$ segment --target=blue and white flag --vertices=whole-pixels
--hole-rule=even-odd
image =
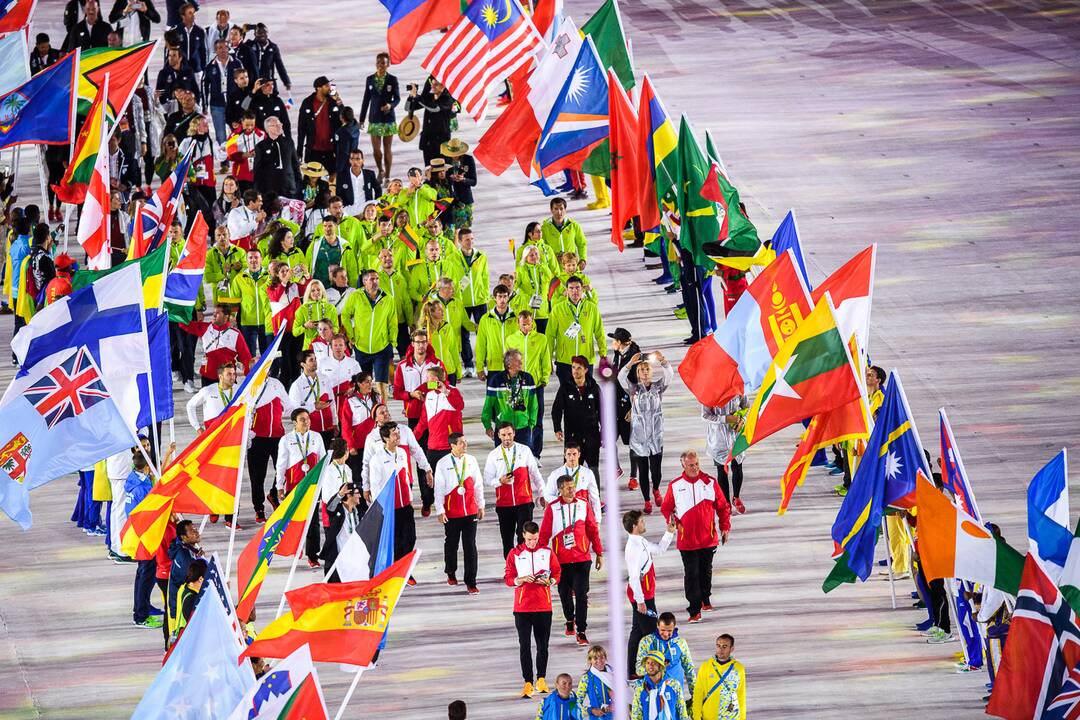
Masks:
[[[312,678],[323,706],[323,717],[330,717],[326,710],[317,672],[312,660],[309,644],[303,644],[288,656],[276,664],[244,697],[229,716],[227,720],[274,720],[287,716],[290,703],[306,678]]]
[[[30,79],[29,58],[26,35],[24,32],[14,32],[0,38],[0,95],[5,94],[18,87]],[[0,7],[5,3],[0,0]]]
[[[812,291],[813,287],[809,280],[806,268],[793,209],[790,209],[780,224],[771,239],[771,248],[778,256],[788,249],[792,249],[797,267],[808,290]]]
[[[28,496],[31,490],[64,475],[91,466],[102,458],[134,446],[138,441],[123,419],[89,351],[84,347],[59,353],[49,362],[40,362],[26,379],[23,390],[9,395],[0,407],[0,508],[25,530],[32,525]]]
[[[589,153],[609,137],[609,92],[607,74],[600,61],[591,38],[586,36],[581,46],[574,65],[552,107],[537,144],[535,158],[541,177],[568,168],[578,168]]]
[[[1069,507],[1067,473],[1067,455],[1065,448],[1035,475],[1028,487],[1027,496],[1029,551],[1042,562],[1049,576],[1056,581],[1064,568],[1072,540],[1072,533],[1069,529]]]
[[[77,53],[72,52],[21,85],[0,96],[0,149],[22,144],[66,144],[70,142],[73,132],[71,115],[75,96],[77,69]]]

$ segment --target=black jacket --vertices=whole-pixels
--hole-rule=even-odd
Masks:
[[[612,366],[613,372],[617,375],[620,370],[637,354],[641,352],[639,345],[632,341],[625,352],[613,351],[612,362]],[[620,384],[616,383],[617,393],[617,401],[620,409],[619,418],[621,419],[625,414],[625,410],[629,410],[631,401],[628,393],[624,390]],[[636,369],[629,373],[629,379],[631,383],[636,382]]]
[[[122,143],[120,148],[118,148],[118,166],[119,170],[117,179],[120,184],[122,189],[127,190],[133,187],[139,187],[140,183],[140,167],[137,162],[137,158],[130,151],[126,151]]]
[[[112,27],[104,19],[100,18],[92,28],[88,27],[85,19],[81,20],[72,27],[65,40],[61,50],[67,52],[77,48],[86,49],[102,47],[108,47],[108,34],[112,31]]]
[[[226,64],[225,75],[226,91],[222,93],[222,71],[215,57],[208,62],[203,70],[202,87],[202,95],[208,105],[214,107],[227,107],[229,93],[236,88],[234,74],[236,70],[243,69],[243,65],[237,60],[230,58]]]
[[[191,2],[196,10],[200,10],[200,3],[195,0],[165,0],[166,14],[166,23],[167,27],[174,27],[180,25],[181,21],[179,9],[186,2]]]
[[[555,397],[551,414],[554,432],[563,432],[567,439],[578,439],[586,437],[597,437],[600,433],[600,388],[592,377],[587,376],[584,386],[579,389],[573,382],[569,386],[561,384]]]
[[[252,110],[254,98],[249,86],[245,88],[233,87],[229,90],[226,107],[226,121],[231,127],[241,122],[243,113],[249,110]]]
[[[352,150],[359,148],[359,125],[355,121],[351,124],[338,127],[334,132],[334,150],[335,156],[334,171],[338,174],[348,171],[349,159]]]
[[[255,113],[257,127],[264,129],[265,120],[269,117],[274,116],[279,118],[283,125],[283,132],[291,137],[291,124],[286,107],[280,96],[276,94],[268,95],[262,92],[256,92],[253,97],[250,109]]]
[[[337,538],[339,533],[345,524],[347,511],[341,500],[340,496],[336,495],[327,504],[327,512],[330,524],[325,528],[325,540],[320,555],[326,569],[330,568],[336,560],[338,555]],[[360,522],[361,514],[358,507],[351,511],[355,527]],[[331,582],[338,582],[335,577]]]
[[[159,71],[155,85],[155,90],[162,91],[158,102],[165,103],[173,98],[173,92],[177,87],[192,91],[196,97],[196,102],[201,101],[201,93],[193,72],[188,64],[181,59],[180,69],[174,69],[167,64]]]
[[[240,47],[240,57],[244,65],[248,69],[250,80],[253,86],[256,79],[275,79],[279,73],[282,81],[287,87],[292,85],[283,63],[280,51],[277,45],[271,41],[267,41],[266,46],[260,46],[256,40],[252,39],[244,42]]]
[[[266,137],[255,146],[254,166],[253,170],[256,188],[260,193],[273,192],[284,198],[298,198],[301,185],[300,169],[294,144],[288,134],[284,134],[275,140]]]
[[[367,77],[360,113],[358,119],[361,124],[366,122],[375,123],[396,123],[394,108],[399,104],[401,99],[398,81],[394,75],[386,74],[383,89],[377,90],[375,83],[376,76],[372,74]],[[382,112],[381,107],[386,104],[390,104],[389,112]]]
[[[357,189],[353,187],[351,168],[347,167],[344,172],[338,171],[336,191],[346,207],[358,202],[356,193]],[[382,188],[378,181],[376,173],[372,170],[366,168],[362,169],[363,187],[359,189],[362,193],[364,201],[372,202],[377,200],[382,194]]]
[[[60,58],[60,52],[54,48],[50,48],[47,54],[43,59],[34,48],[31,52],[30,63],[31,74],[35,75],[55,63]]]
[[[187,137],[190,124],[196,117],[201,116],[197,108],[189,113],[182,109],[170,114],[166,117],[166,123],[164,129],[164,134],[171,134],[177,139],[178,143],[183,141]]]
[[[314,141],[316,125],[314,107],[315,97],[314,91],[302,101],[299,109],[297,131],[297,151],[299,156],[305,157],[305,150]],[[328,96],[326,103],[329,116],[331,135],[331,148],[333,145],[333,134],[341,125],[340,119],[342,106],[340,101]],[[335,170],[332,168],[327,168],[327,172]]]
[[[154,6],[152,0],[143,0],[146,6],[146,11],[136,11],[140,33],[139,38],[132,38],[122,37],[122,44],[131,45],[141,41],[149,40],[151,33],[151,24],[161,22],[160,14]],[[109,22],[114,24],[121,33],[119,22],[124,18],[124,12],[128,5],[128,0],[116,0],[108,17]]]
[[[168,583],[167,606],[171,617],[176,617],[176,595],[178,588],[186,582],[187,571],[192,561],[203,556],[203,551],[195,547],[182,543],[179,537],[175,537],[167,552],[172,561],[170,569],[170,574]]]
[[[448,162],[459,167],[464,180],[456,181],[451,179],[454,171],[447,173],[447,177],[450,181],[451,189],[455,203],[466,205],[471,205],[474,201],[472,189],[477,183],[476,168],[475,161],[471,155],[466,154],[455,158],[449,158]]]
[[[439,155],[439,146],[450,139],[451,135],[450,123],[456,114],[454,107],[455,101],[448,91],[444,91],[437,99],[429,89],[415,97],[406,98],[406,109],[414,111],[424,110],[424,115],[419,140],[419,147],[435,155]]]
[[[205,38],[205,31],[197,24],[192,26],[189,31],[182,24],[172,28],[180,37],[180,53],[195,73],[201,72],[206,64],[207,52]]]

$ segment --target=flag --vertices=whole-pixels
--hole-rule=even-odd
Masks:
[[[296,553],[303,535],[306,522],[310,517],[318,496],[319,479],[329,456],[324,456],[284,499],[246,545],[240,555],[237,568],[238,590],[237,614],[244,622],[248,619],[269,568],[273,555],[288,557]]]
[[[257,406],[264,384],[272,368],[274,362],[280,354],[279,350],[285,330],[281,329],[273,338],[264,352],[247,373],[228,404],[223,409],[223,413],[235,406],[244,403],[253,407]]]
[[[1010,595],[1017,595],[1024,563],[1024,557],[999,538],[995,537],[975,518],[957,507],[927,479],[920,469],[917,474],[918,533],[917,548],[922,570],[927,580],[955,578],[981,583],[994,587]]]
[[[1066,562],[1070,547],[1072,535],[1068,532],[1069,520],[1069,511],[1066,449],[1063,449],[1034,476],[1027,489],[1028,534],[1030,552],[1043,563],[1047,572],[1055,578],[1060,574]]]
[[[812,290],[813,286],[809,279],[801,246],[794,209],[790,209],[775,231],[770,242],[771,250],[774,254],[778,255],[790,248],[793,252],[799,271],[807,288]],[[833,302],[842,302],[834,293]]]
[[[329,717],[309,648],[305,643],[276,665],[255,684],[236,705],[228,720],[323,720]]]
[[[82,204],[86,198],[87,190],[97,166],[98,157],[105,148],[104,161],[108,165],[108,154],[107,149],[110,132],[108,126],[105,109],[108,90],[108,76],[99,90],[80,130],[71,158],[60,182],[52,187],[61,201],[73,204]]]
[[[100,458],[132,447],[136,440],[134,433],[125,423],[91,354],[85,347],[69,349],[37,364],[26,378],[27,382],[22,391],[6,397],[0,408],[0,508],[25,530],[31,526],[32,518],[29,506],[29,492],[63,475],[93,466]]]
[[[188,720],[216,720],[235,707],[256,683],[251,664],[246,661],[237,663],[237,657],[242,648],[233,634],[223,604],[216,593],[205,593],[200,599],[195,611],[169,656],[133,713],[132,720],[158,720],[166,708],[171,716]]]
[[[887,382],[883,400],[865,450],[833,525],[831,534],[836,546],[834,557],[840,556],[829,578],[843,577],[844,581],[865,580],[870,574],[879,527],[886,506],[910,508],[914,504],[916,472],[920,470],[927,476],[930,472],[907,403],[898,373],[894,369]],[[827,592],[836,586],[827,581],[823,588]]]
[[[79,243],[86,252],[87,266],[90,270],[100,270],[111,266],[110,222],[109,218],[110,206],[110,171],[107,147],[107,128],[103,122],[98,127],[100,134],[98,148],[106,148],[106,152],[99,152],[95,155],[91,175],[86,187],[76,235]]]
[[[242,655],[246,657],[284,658],[305,642],[309,645],[313,660],[321,662],[336,662],[367,667],[380,643],[388,623],[419,555],[415,549],[371,580],[348,583],[317,583],[285,593],[291,610],[269,624]]]
[[[564,169],[579,169],[584,158],[608,137],[608,84],[607,77],[590,38],[586,37],[579,50],[575,63],[552,108],[536,148],[536,160],[540,174],[545,176]]]
[[[863,389],[847,346],[837,327],[830,298],[826,296],[785,341],[771,363],[759,390],[745,417],[745,423],[731,450],[731,457],[739,455],[750,446],[781,429],[808,417],[833,410],[862,397]]]
[[[816,303],[826,293],[830,294],[835,306],[838,325],[845,337],[856,336],[860,350],[864,353],[868,351],[870,318],[876,261],[876,244],[873,244],[857,254],[834,272],[812,291],[811,296]]]
[[[71,52],[18,87],[0,97],[0,149],[22,144],[69,144],[74,130],[72,124],[72,107],[74,96],[77,53]]]
[[[35,8],[37,0],[4,0],[0,5],[0,34],[13,33],[29,25]]]
[[[240,481],[241,459],[247,444],[247,405],[238,405],[223,414],[215,425],[199,434],[162,473],[162,477],[144,499],[131,512],[121,531],[121,543],[124,553],[138,560],[151,559],[160,545],[170,512],[205,515],[233,513]]]
[[[246,634],[239,621],[227,588],[227,583],[222,576],[216,553],[212,553],[209,558],[204,582],[199,596],[205,595],[209,588],[218,595],[237,641],[242,645],[246,645]]]
[[[1058,584],[1066,600],[1076,613],[1080,607],[1080,520],[1078,520],[1073,536],[1064,568],[1059,580]]]
[[[1018,595],[1002,657],[986,713],[1007,720],[1055,719],[1076,718],[1080,709],[1080,630],[1077,626],[1077,618],[1035,555],[1029,552],[1025,562]]]
[[[972,488],[969,481],[944,408],[939,408],[940,436],[940,455],[942,462],[942,481],[944,488],[952,493],[960,509],[981,522],[981,518]]]
[[[622,252],[624,245],[622,233],[626,223],[639,214],[639,196],[645,170],[638,146],[639,130],[637,116],[626,93],[617,82],[613,70],[608,70],[610,134],[610,171],[612,216],[611,221],[611,240]]]
[[[22,85],[30,79],[29,58],[29,53],[26,34],[22,32],[13,32],[0,38],[0,95],[6,94]],[[4,20],[0,18],[0,24]]]
[[[417,231],[412,225],[407,223],[399,232],[398,237],[401,241],[411,252],[415,254],[422,243],[422,241]]]
[[[141,81],[145,70],[157,47],[157,40],[120,48],[101,47],[82,50],[79,55],[78,66],[79,73],[77,91],[79,115],[84,115],[108,77],[108,99],[106,111],[111,123],[124,114],[132,96]]]
[[[617,0],[606,0],[581,28],[582,35],[591,39],[603,68],[614,70],[623,89],[629,92],[635,85],[633,62],[625,34]]]
[[[166,178],[146,203],[141,206],[138,216],[135,220],[136,227],[133,233],[133,241],[129,251],[129,259],[139,258],[158,247],[168,230],[177,211],[184,185],[188,175],[191,157],[190,149],[182,158],[170,176]],[[142,244],[136,244],[135,238],[141,238]]]
[[[396,473],[386,483],[376,499],[362,517],[356,531],[348,539],[343,549],[338,552],[336,570],[339,578],[343,583],[369,579],[383,572],[393,563],[393,550],[395,527],[394,502],[394,489],[396,485]]]
[[[722,161],[715,147],[710,133],[706,130],[706,154],[713,166],[709,181],[702,194],[720,205],[723,215],[720,225],[718,240],[727,252],[756,254],[761,244],[755,227],[740,207],[740,193],[729,180]],[[839,309],[840,299],[833,297]]]
[[[538,140],[558,96],[575,62],[583,39],[570,17],[559,17],[549,45],[539,54],[536,67],[528,76],[525,91],[519,93],[494,121],[481,138],[474,153],[474,158],[494,174],[500,175],[516,160],[523,173],[528,176]]]
[[[660,99],[655,93],[647,73],[643,78],[638,108],[639,147],[644,149],[646,171],[643,175],[643,183],[639,196],[640,222],[643,230],[654,230],[660,226],[662,199],[671,191],[676,181],[677,171],[676,161],[677,134]]]
[[[716,242],[720,229],[716,204],[705,197],[703,191],[710,172],[710,166],[695,137],[688,119],[685,114],[681,117],[676,154],[676,171],[675,198],[681,221],[679,231],[679,245],[693,254],[695,265],[712,269],[714,263],[704,251],[705,244]]]
[[[527,66],[543,45],[543,40],[517,0],[472,0],[462,16],[436,44],[420,66],[442,82],[464,110],[478,122],[485,116],[487,108],[487,95],[494,86],[520,68]]]
[[[191,322],[196,301],[201,291],[206,258],[208,229],[202,214],[198,213],[190,229],[186,243],[174,268],[169,271],[164,288],[164,306],[171,322],[186,323]]]
[[[756,277],[736,303],[717,331],[692,345],[679,367],[679,373],[685,383],[701,403],[708,406],[718,406],[741,394],[752,392],[759,387],[774,357],[786,338],[790,337],[812,308],[809,295],[796,268],[791,251],[782,254]]]
[[[12,349],[21,367],[0,404],[26,388],[28,376],[40,362],[57,363],[55,355],[83,345],[89,350],[126,422],[134,433],[141,406],[140,387],[147,388],[150,364],[147,333],[143,313],[140,272],[138,267],[127,267],[42,308],[12,340]]]
[[[429,32],[453,25],[461,15],[461,0],[380,0],[390,14],[387,29],[387,44],[389,51],[391,64],[397,65],[403,62],[412,51],[418,38]]]

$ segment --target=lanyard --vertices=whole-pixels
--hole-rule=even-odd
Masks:
[[[576,306],[573,302],[568,302],[569,307],[574,318],[574,322],[580,325],[580,318],[581,314],[584,309],[583,303],[579,303]]]
[[[574,525],[576,524],[576,517],[577,499],[575,498],[571,504],[561,503],[560,511],[560,515],[563,521],[563,530],[572,530]],[[567,521],[567,506],[569,505],[569,521]]]
[[[224,408],[231,402],[233,395],[234,390],[230,389],[227,395],[223,392],[221,387],[219,383],[218,388],[218,394]]]
[[[308,391],[300,405],[306,405],[308,399],[315,395],[315,401],[317,402],[320,396],[320,385],[317,375],[312,382],[312,380],[308,380]],[[308,376],[304,376],[306,380]]]
[[[566,477],[571,477],[574,481],[576,490],[581,467],[579,466],[575,469],[572,476],[568,467],[564,466],[565,474]]]
[[[528,269],[534,294],[539,294],[539,280],[538,276],[539,270],[539,265],[530,265],[526,264],[526,268]]]
[[[307,433],[305,433],[302,454],[303,459],[306,459],[309,453],[310,439],[310,431]],[[299,449],[301,447],[300,438],[300,433],[296,432],[298,433],[294,433],[296,437],[296,444]]]
[[[346,479],[345,466],[334,463],[333,466],[338,476],[338,487],[344,484]]]
[[[508,460],[505,450],[505,447],[500,446],[503,458],[506,465],[507,471],[508,474],[513,472],[516,462],[517,446],[516,443],[513,447],[513,453]]]
[[[465,474],[467,470],[467,461],[462,457],[462,466],[459,472],[456,458],[451,454],[452,465],[457,479],[457,484],[459,488],[464,487],[465,481]]]

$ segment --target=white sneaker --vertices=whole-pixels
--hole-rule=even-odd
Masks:
[[[193,381],[186,381],[183,385],[184,390],[189,394],[194,395],[196,391]]]
[[[179,383],[180,381],[180,377],[178,372],[176,371],[172,371],[171,375],[173,383]]]

